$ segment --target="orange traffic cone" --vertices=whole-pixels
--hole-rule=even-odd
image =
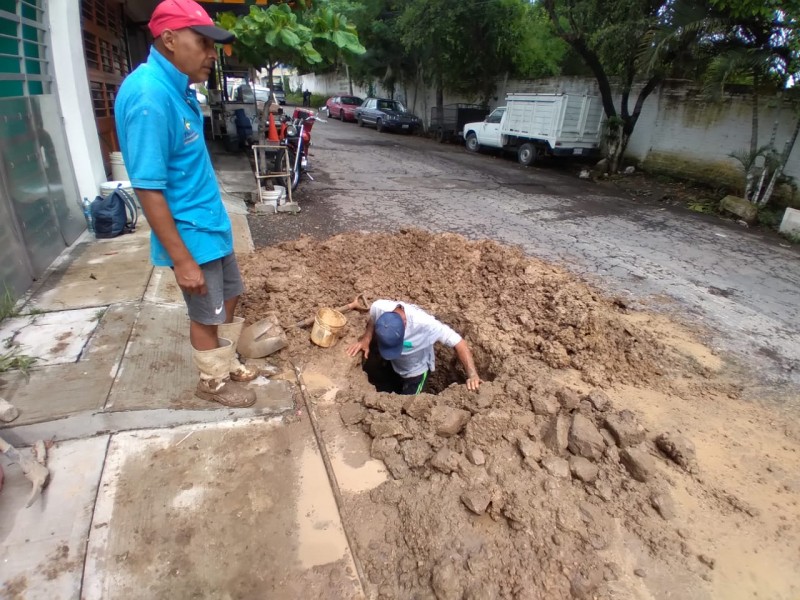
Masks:
[[[269,116],[269,120],[267,140],[272,142],[276,142],[280,141],[278,135],[276,128],[273,114],[270,111]]]

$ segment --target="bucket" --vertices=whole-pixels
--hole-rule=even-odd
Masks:
[[[133,199],[140,211],[141,209],[141,205],[135,193],[130,181],[124,180],[107,181],[100,184],[100,196],[107,197],[111,195],[116,188],[120,187]]]
[[[110,161],[112,169],[112,179],[119,181],[128,181],[129,178],[121,152],[110,152]]]
[[[315,344],[321,347],[326,348],[334,345],[340,333],[347,321],[346,317],[340,312],[330,308],[324,307],[317,312],[311,334],[311,341]]]

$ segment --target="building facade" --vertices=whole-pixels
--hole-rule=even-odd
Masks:
[[[0,292],[18,298],[40,277],[62,251],[76,240],[86,228],[80,199],[93,199],[111,175],[111,153],[119,150],[113,108],[117,90],[125,76],[148,56],[150,40],[146,25],[159,0],[0,0],[0,246],[3,255],[0,264]],[[265,5],[267,0],[202,0],[212,16],[221,10],[246,11],[250,4]]]

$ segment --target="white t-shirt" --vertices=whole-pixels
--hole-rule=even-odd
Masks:
[[[452,348],[462,341],[462,337],[448,326],[442,323],[416,305],[389,300],[375,300],[370,309],[370,317],[374,325],[384,313],[393,311],[399,304],[405,310],[406,322],[402,354],[399,358],[391,361],[393,368],[397,374],[404,378],[411,378],[422,374],[427,371],[435,371],[434,343],[440,342]]]

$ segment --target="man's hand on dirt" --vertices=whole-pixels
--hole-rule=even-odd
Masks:
[[[482,381],[478,375],[473,375],[467,379],[466,386],[469,391],[478,391],[480,384],[484,382]]]
[[[194,260],[183,263],[176,263],[174,266],[174,271],[177,283],[182,290],[189,294],[205,295],[208,292],[203,273],[198,264]]]
[[[359,341],[349,346],[346,351],[349,356],[354,357],[360,352],[364,352],[364,359],[367,359],[369,355],[369,342],[359,338]]]

